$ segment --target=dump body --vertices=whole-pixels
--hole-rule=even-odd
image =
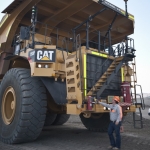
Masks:
[[[12,44],[15,34],[19,32],[21,25],[28,26],[31,24],[31,10],[32,6],[36,3],[38,10],[38,21],[42,22],[43,24],[37,24],[36,28],[40,34],[45,34],[45,28],[44,24],[50,24],[47,30],[47,35],[56,35],[56,27],[65,30],[70,31],[79,24],[88,18],[91,14],[95,14],[106,6],[111,9],[106,10],[99,15],[94,18],[90,23],[89,40],[97,41],[97,37],[93,32],[97,30],[101,30],[101,35],[105,37],[105,35],[113,19],[117,13],[118,15],[111,31],[112,39],[112,45],[119,42],[127,35],[131,35],[134,31],[134,17],[129,14],[129,17],[125,17],[125,11],[105,1],[101,2],[92,0],[83,0],[81,1],[77,0],[69,1],[65,0],[61,1],[51,1],[41,0],[37,1],[32,0],[32,1],[27,0],[25,1],[20,1],[16,0],[6,8],[3,12],[8,14],[1,20],[0,37],[1,35],[0,41],[1,45],[0,52],[5,54],[1,54],[0,73],[2,77],[6,73],[8,66],[8,62],[2,60],[9,53],[13,52],[12,48]],[[84,26],[76,32],[81,34],[82,39],[86,38],[86,33],[82,30],[86,27]],[[61,31],[58,34],[64,37],[68,37],[68,33]],[[56,41],[54,41],[53,44],[56,45]]]

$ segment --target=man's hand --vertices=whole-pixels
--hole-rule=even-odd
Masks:
[[[100,104],[100,100],[97,100],[97,104]]]
[[[118,125],[120,123],[116,121],[115,124],[116,125]]]
[[[120,131],[121,133],[124,132],[124,127],[122,126],[120,126]]]

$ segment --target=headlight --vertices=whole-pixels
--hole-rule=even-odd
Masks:
[[[131,109],[129,108],[131,107],[127,107],[127,110]]]
[[[49,68],[49,64],[48,66],[46,63],[45,68]]]
[[[36,66],[38,68],[50,68],[50,64],[44,63],[37,63]]]
[[[104,110],[106,110],[106,107],[104,107]]]
[[[41,68],[43,66],[40,64],[38,64],[38,68]]]
[[[107,109],[110,110],[110,108]]]

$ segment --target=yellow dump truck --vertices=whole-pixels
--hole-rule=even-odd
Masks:
[[[131,88],[135,89],[136,80],[134,39],[127,37],[134,32],[134,16],[110,3],[104,0],[41,0],[15,0],[1,13],[5,13],[0,24],[0,77],[1,81],[0,88],[0,140],[8,144],[26,142],[35,140],[39,135],[44,126],[57,125],[63,125],[69,118],[70,114],[79,115],[86,128],[93,131],[106,131],[109,121],[109,109],[95,103],[99,100],[111,104],[113,95],[121,97],[120,107],[122,106],[124,115],[128,112],[135,112],[136,107],[142,106],[133,101],[131,93]]]

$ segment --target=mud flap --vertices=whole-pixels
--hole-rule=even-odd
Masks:
[[[43,78],[45,77],[41,78],[41,80],[51,95],[53,99],[55,102],[56,103],[59,105],[62,105],[67,103],[66,96],[67,96],[66,87],[66,82],[63,82],[60,80],[55,81],[53,78]]]

